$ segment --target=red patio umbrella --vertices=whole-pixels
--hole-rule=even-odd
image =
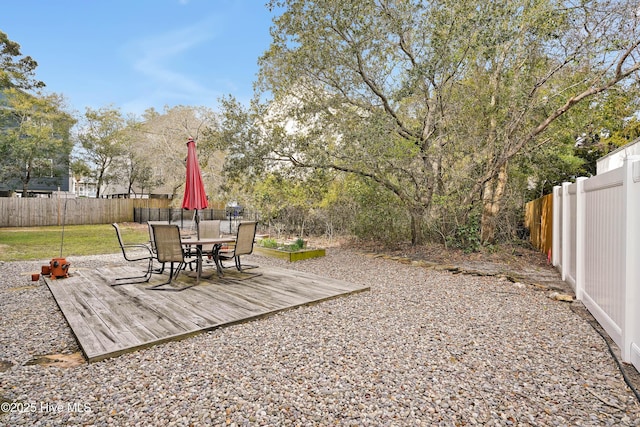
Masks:
[[[185,189],[182,205],[182,209],[195,210],[195,216],[197,237],[199,238],[199,221],[198,210],[204,209],[208,207],[208,202],[197,157],[195,141],[190,137],[187,142],[186,176]]]

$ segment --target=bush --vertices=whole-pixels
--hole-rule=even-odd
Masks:
[[[480,250],[482,244],[480,236],[480,222],[478,216],[471,216],[466,223],[458,225],[451,236],[447,237],[447,243],[454,248],[462,249],[466,253],[476,252]]]
[[[271,238],[266,238],[261,240],[260,239],[259,245],[266,248],[276,248],[278,247],[278,243],[275,239]]]
[[[294,243],[287,246],[286,249],[292,252],[298,251],[304,248],[305,244],[304,240],[302,238],[298,238]]]

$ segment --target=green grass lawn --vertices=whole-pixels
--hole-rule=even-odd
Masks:
[[[63,236],[63,228],[59,226],[19,228],[0,228],[0,261],[12,261],[50,259],[61,256],[65,257],[114,253],[120,250],[114,228],[109,223],[99,225],[68,225],[64,227],[64,240]],[[146,243],[149,239],[147,226],[143,224],[125,223],[119,224],[125,243]]]

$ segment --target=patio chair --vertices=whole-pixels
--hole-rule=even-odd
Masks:
[[[171,224],[151,224],[152,231],[157,253],[157,259],[161,264],[170,263],[170,268],[169,277],[166,282],[149,287],[148,289],[161,290],[180,291],[196,285],[189,285],[178,288],[166,287],[165,286],[173,284],[182,269],[188,264],[198,261],[199,258],[195,258],[190,254],[185,253],[180,238],[180,231],[177,225]],[[199,283],[200,275],[200,268],[197,268],[197,279],[196,284]],[[195,248],[196,256],[201,257],[199,249]]]
[[[169,224],[169,221],[147,221],[149,236],[149,246],[157,262],[157,252],[154,238],[152,230],[152,225],[157,224]],[[159,268],[153,270],[153,273],[161,274],[164,272],[165,264],[162,262]]]
[[[239,222],[237,230],[235,245],[227,249],[221,249],[218,255],[218,257],[220,264],[223,268],[232,268],[223,265],[221,261],[228,261],[232,259],[235,261],[235,266],[238,271],[243,272],[248,269],[257,268],[259,266],[251,265],[242,266],[240,257],[243,255],[248,255],[253,252],[254,240],[257,226],[257,222],[253,221]]]
[[[120,229],[117,223],[113,223],[112,226],[114,227],[121,250],[126,261],[138,263],[145,260],[148,264],[146,270],[142,276],[137,276],[116,278],[114,283],[111,286],[140,283],[144,283],[150,280],[153,269],[153,255],[149,247],[144,244],[125,244],[123,241]]]
[[[221,224],[221,220],[204,220],[199,222],[199,232],[200,238],[216,238],[220,237]],[[214,254],[213,253],[215,244],[204,244],[201,249],[203,256],[207,255],[211,258]]]

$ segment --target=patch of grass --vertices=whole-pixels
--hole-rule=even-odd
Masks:
[[[18,261],[48,259],[60,257],[62,244],[62,257],[105,254],[118,252],[120,250],[114,228],[109,224],[102,224],[98,225],[68,225],[64,227],[64,240],[61,226],[19,228],[0,228],[0,261]],[[149,238],[147,226],[133,223],[121,223],[120,227],[125,243],[146,243]]]

